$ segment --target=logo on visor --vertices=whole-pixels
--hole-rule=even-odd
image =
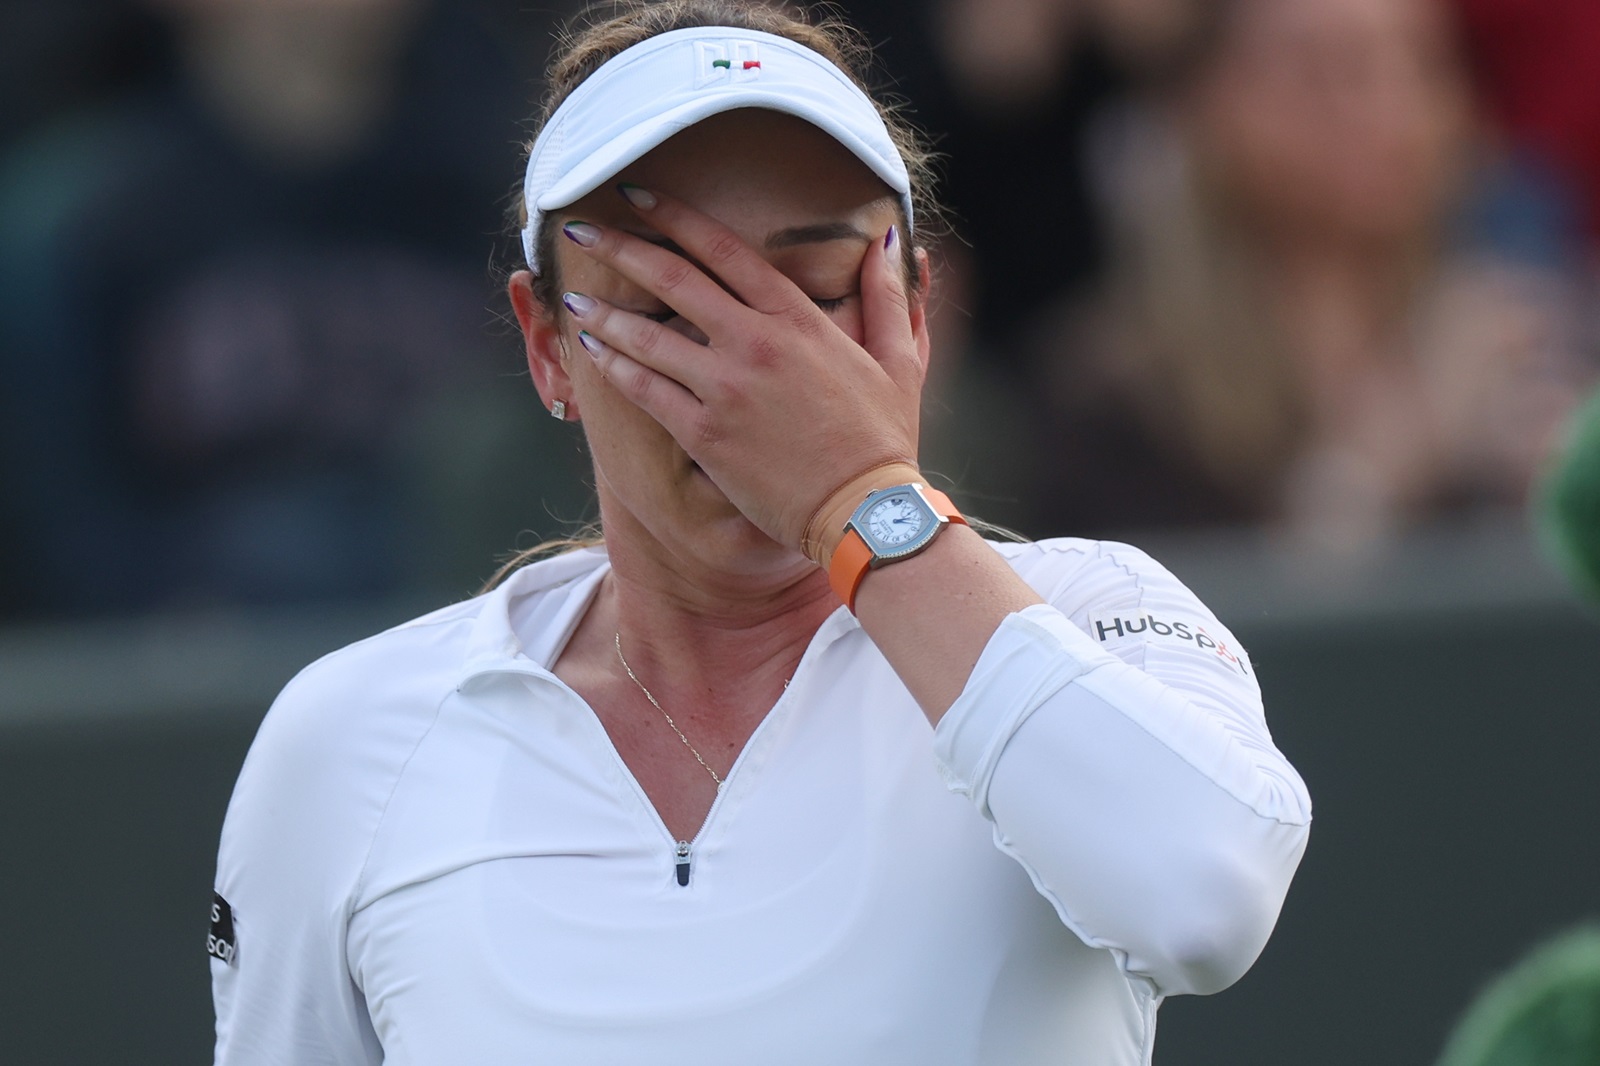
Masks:
[[[702,41],[696,43],[696,73],[694,87],[698,89],[712,84],[749,81],[759,76],[761,67],[756,41],[730,40],[722,43]]]

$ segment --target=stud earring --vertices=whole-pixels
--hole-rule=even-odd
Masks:
[[[556,420],[565,422],[566,418],[567,402],[563,399],[558,399],[553,402],[550,413]]]

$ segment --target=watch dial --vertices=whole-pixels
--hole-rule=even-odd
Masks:
[[[897,494],[877,503],[868,514],[866,523],[874,539],[883,546],[892,547],[904,544],[918,535],[925,525],[927,517],[916,501],[906,494]]]

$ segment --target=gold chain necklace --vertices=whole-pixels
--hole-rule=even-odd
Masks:
[[[716,783],[718,792],[722,790],[723,780],[709,765],[666,711],[646,687],[637,677],[622,652],[620,641],[620,630],[614,633],[614,643],[617,656],[627,675],[645,696],[652,706],[660,712],[672,730]]]

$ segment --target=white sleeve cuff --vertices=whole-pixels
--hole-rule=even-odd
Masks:
[[[985,817],[991,817],[987,799],[990,780],[1005,745],[1029,715],[1063,687],[1092,670],[1121,660],[1099,647],[1056,608],[1037,603],[1007,617],[990,638],[964,690],[936,727],[933,747],[942,774],[951,789],[969,796]]]

